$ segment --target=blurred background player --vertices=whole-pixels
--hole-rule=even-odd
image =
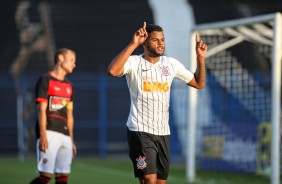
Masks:
[[[128,135],[129,155],[133,163],[135,177],[138,177],[140,184],[165,184],[168,178],[170,158],[170,138],[169,115],[169,108],[170,90],[173,79],[175,78],[192,87],[200,89],[205,86],[206,73],[205,64],[205,58],[207,51],[207,45],[200,40],[196,34],[196,44],[197,68],[195,74],[188,70],[177,60],[171,57],[163,56],[165,48],[165,40],[163,30],[160,26],[150,24],[147,27],[145,21],[143,27],[136,31],[130,44],[114,58],[108,69],[109,74],[116,77],[126,75],[126,77],[130,93],[131,105],[130,112],[127,123],[128,131]],[[144,49],[144,53],[140,55],[131,55],[141,44]]]
[[[30,182],[30,184],[45,184],[49,182],[53,174],[55,173],[56,180],[56,184],[67,184],[73,157],[76,153],[76,147],[74,143],[73,134],[74,119],[73,114],[73,103],[72,99],[73,95],[73,87],[69,80],[64,77],[68,74],[72,73],[76,65],[76,53],[70,49],[62,48],[55,53],[55,66],[51,71],[41,76],[37,82],[36,87],[36,92],[37,114],[38,117],[36,129],[36,134],[38,139],[37,144],[37,156],[38,164],[37,169],[40,175]]]

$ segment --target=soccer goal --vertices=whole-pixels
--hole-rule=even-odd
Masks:
[[[187,156],[187,179],[192,182],[195,178],[195,168],[219,170],[240,171],[265,175],[269,175],[272,184],[279,184],[280,170],[280,122],[281,100],[281,73],[282,31],[282,19],[280,13],[264,15],[221,22],[198,25],[194,28],[191,34],[191,45],[195,45],[195,34],[198,33],[200,37],[209,47],[206,60],[207,75],[206,86],[203,90],[189,89],[188,112],[188,126]],[[193,46],[191,50],[191,61],[195,61],[195,51]],[[196,63],[191,63],[191,69],[195,68]]]

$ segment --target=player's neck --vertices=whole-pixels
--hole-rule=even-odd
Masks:
[[[65,74],[66,76],[65,72],[55,68],[54,70],[50,71],[51,76],[59,80],[64,80],[65,78]]]
[[[153,57],[147,54],[144,54],[142,57],[149,62],[153,64],[157,63],[160,59],[160,56],[156,57]]]

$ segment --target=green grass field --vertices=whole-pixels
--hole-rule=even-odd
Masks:
[[[91,158],[75,158],[72,167],[72,172],[69,179],[69,184],[111,184],[115,183],[120,184],[138,184],[138,180],[133,177],[133,175],[130,159],[122,158],[109,158],[105,159]],[[0,184],[27,184],[37,175],[36,170],[36,160],[31,158],[21,161],[15,158],[0,158]],[[190,184],[270,184],[270,179],[259,176],[249,174],[206,171],[199,170],[201,171],[197,171],[197,176],[196,181]],[[168,181],[167,184],[188,184],[185,178],[185,174],[184,165],[178,164],[172,164]],[[49,183],[54,183],[54,179]]]

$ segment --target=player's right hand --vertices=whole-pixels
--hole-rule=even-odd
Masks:
[[[47,137],[45,136],[41,136],[39,142],[39,147],[40,151],[45,152],[46,152],[46,151],[48,148],[48,144]]]
[[[135,43],[139,45],[143,43],[144,43],[148,36],[148,34],[146,30],[146,22],[144,22],[144,24],[142,28],[138,29],[135,33],[133,37],[133,43]]]

